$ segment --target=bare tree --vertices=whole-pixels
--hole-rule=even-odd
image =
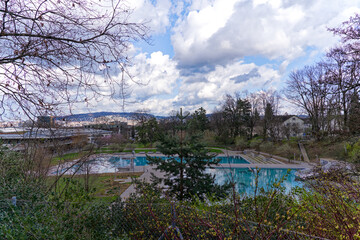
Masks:
[[[256,126],[260,119],[260,112],[261,100],[258,95],[257,93],[253,93],[249,94],[246,92],[244,93],[248,96],[246,96],[246,100],[249,102],[251,107],[249,120],[248,122],[248,126],[250,130],[249,137],[252,139],[255,126]]]
[[[124,79],[127,73],[126,69],[130,61],[127,55],[127,51],[131,45],[132,41],[141,39],[146,40],[148,31],[144,23],[131,22],[129,18],[131,11],[123,0],[96,1],[92,0],[2,0],[0,4],[0,102],[2,110],[21,111],[31,117],[36,114],[53,111],[62,104],[69,104],[77,102],[87,102],[95,97],[104,95],[111,96],[115,94],[122,96],[121,90],[125,83]],[[94,76],[102,76],[101,81]]]
[[[359,66],[360,62],[360,34],[359,30],[360,24],[360,14],[356,14],[347,21],[343,22],[341,26],[335,28],[331,28],[328,30],[341,37],[341,43],[336,47],[330,50],[327,55],[327,65],[328,67],[327,82],[333,86],[333,92],[340,106],[340,114],[343,116],[342,121],[342,126],[344,131],[349,131],[349,111],[352,96],[358,93],[360,86],[360,70]]]
[[[345,48],[341,47],[337,47],[330,50],[327,54],[327,60],[324,64],[326,71],[326,75],[325,80],[331,87],[330,93],[334,96],[334,100],[336,100],[337,110],[337,114],[342,116],[342,127],[343,131],[348,131],[348,119],[350,104],[351,97],[354,93],[358,91],[360,86],[359,69],[359,61],[353,58],[355,55],[348,54]]]
[[[277,141],[280,137],[280,122],[276,120],[276,116],[279,114],[281,97],[279,93],[275,90],[269,90],[265,91],[256,92],[254,97],[256,100],[259,111],[264,117],[262,122],[263,124],[263,133],[264,139],[267,139],[268,135],[270,136],[272,140]]]
[[[360,34],[359,30],[360,22],[360,15],[358,14],[354,14],[356,15],[352,17],[347,21],[343,22],[341,26],[340,27],[332,28],[327,29],[332,32],[333,32],[334,35],[337,35],[341,37],[341,42],[343,46],[343,48],[346,52],[349,55],[356,56],[360,56],[360,44],[359,46]]]
[[[312,130],[313,134],[319,138],[321,137],[319,134],[320,130],[324,130],[324,121],[327,111],[328,98],[329,90],[329,86],[324,79],[324,72],[323,67],[319,64],[313,66],[307,66],[303,69],[294,71],[291,73],[287,82],[287,86],[284,92],[287,98],[290,102],[304,110],[309,116],[312,124]]]

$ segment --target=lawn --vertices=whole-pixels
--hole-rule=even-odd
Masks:
[[[137,153],[144,152],[146,153],[151,152],[155,153],[157,151],[156,149],[142,148],[137,148],[134,150],[136,154]],[[133,150],[131,150],[127,149],[129,150],[125,150],[122,152],[127,152],[131,153],[132,151]]]
[[[224,153],[221,149],[217,148],[208,148],[209,151],[213,153],[223,154]]]
[[[125,180],[133,178],[137,178],[141,176],[144,172],[126,172],[122,173],[109,173],[95,174],[91,174],[89,180],[89,186],[93,191],[92,196],[99,200],[108,201],[113,201],[125,191],[131,184],[131,182],[125,182]],[[72,178],[76,180],[82,185],[85,185],[85,175],[77,175]],[[58,192],[64,187],[64,181],[58,181]],[[50,185],[55,181],[55,177],[48,177],[48,184]],[[68,178],[71,176],[62,176]]]
[[[74,160],[82,157],[86,155],[88,153],[86,152],[78,152],[74,153],[68,153],[60,156],[54,157],[52,159],[50,165],[53,166],[58,164],[61,163]]]

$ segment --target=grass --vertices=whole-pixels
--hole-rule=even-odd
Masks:
[[[52,166],[56,165],[62,162],[65,162],[77,159],[82,157],[86,155],[88,153],[84,152],[78,152],[76,153],[68,153],[60,156],[54,157],[53,157],[50,164]]]
[[[132,177],[137,178],[141,176],[144,172],[126,172],[124,173],[109,173],[95,174],[91,174],[89,180],[89,185],[91,189],[95,189],[92,196],[99,200],[104,201],[113,201],[125,191],[131,184],[131,182],[128,183],[123,181]],[[79,181],[81,185],[85,185],[85,175],[76,175],[72,178]],[[55,180],[55,177],[51,176],[53,177],[48,177],[48,184],[52,184]],[[64,183],[62,181],[58,181],[58,189],[62,189],[64,187]],[[69,176],[62,176],[67,178],[71,176]]]
[[[322,140],[324,141],[316,142],[317,141],[309,142],[305,143],[304,145],[308,154],[310,159],[314,160],[318,158],[329,158],[333,159],[344,160],[346,159],[345,148],[345,141],[330,141]]]
[[[53,157],[50,164],[52,166],[57,165],[60,163],[70,161],[81,158],[82,157],[90,153],[87,151],[83,151],[81,152],[73,153],[69,153],[61,155],[62,156]],[[122,152],[124,151],[118,150],[112,150],[112,149],[108,147],[104,147],[100,149],[95,151],[94,150],[94,154],[106,153],[110,154],[115,153]],[[130,149],[129,151],[131,152]]]
[[[142,148],[140,149],[138,148],[134,150],[136,154],[137,153],[143,152],[147,153],[150,152],[154,152],[154,154],[157,150],[156,149],[152,149]],[[123,151],[123,152],[127,152],[131,153],[133,151],[128,149]]]
[[[224,153],[221,149],[215,148],[208,148],[210,152],[215,153],[219,153],[220,154]]]

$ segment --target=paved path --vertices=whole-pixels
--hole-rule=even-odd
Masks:
[[[297,143],[299,144],[299,147],[302,155],[305,162],[310,162],[309,158],[305,149],[305,148],[301,142]]]
[[[305,163],[301,164],[267,164],[256,163],[252,164],[220,164],[217,168],[258,168],[271,168],[292,169],[301,169],[310,167],[310,165]]]
[[[136,165],[135,170],[135,172],[139,170],[144,170],[144,173],[137,179],[143,181],[144,180],[147,182],[151,182],[151,173],[158,177],[163,177],[164,175],[164,173],[157,171],[152,167],[150,166],[141,166],[137,167]],[[132,185],[123,192],[120,196],[123,199],[129,198],[131,193],[135,193],[136,192],[134,183]],[[140,169],[137,169],[138,168]]]

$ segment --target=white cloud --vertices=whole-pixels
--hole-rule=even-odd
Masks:
[[[178,21],[172,36],[172,41],[176,57],[181,67],[208,65],[225,64],[235,59],[239,59],[249,55],[260,55],[270,59],[292,60],[304,54],[307,47],[316,47],[322,50],[334,44],[338,40],[328,31],[326,27],[337,26],[343,21],[348,19],[355,11],[359,11],[360,1],[348,0],[323,0],[313,1],[307,0],[303,1],[277,0],[256,0],[252,1],[248,0],[228,1],[216,0],[212,1],[194,1],[187,15]]]
[[[149,98],[156,97],[163,94],[171,94],[174,89],[176,85],[176,81],[179,76],[179,71],[176,67],[176,62],[170,59],[169,55],[165,55],[161,52],[154,52],[148,58],[146,54],[142,53],[138,55],[134,58],[134,65],[129,68],[129,73],[133,76],[132,80],[128,80],[132,92],[131,95],[131,99],[138,100],[145,100]]]
[[[191,112],[200,107],[204,107],[209,113],[222,101],[224,94],[233,94],[236,92],[242,92],[246,90],[253,92],[270,87],[275,88],[280,85],[280,73],[269,66],[258,66],[252,63],[248,64],[241,61],[230,63],[224,66],[219,65],[211,71],[204,73],[199,73],[189,76],[180,76],[179,71],[176,67],[176,63],[167,56],[160,52],[156,52],[150,55],[142,54],[137,55],[134,60],[136,64],[130,69],[131,73],[136,74],[135,81],[130,84],[132,90],[131,97],[126,100],[125,111],[133,111],[144,108],[149,109],[151,113],[161,115],[167,115],[173,110],[178,110],[181,106],[187,111]],[[104,99],[97,103],[94,101],[92,105],[103,111],[122,111],[120,104],[107,99]],[[143,83],[149,83],[146,86],[135,84],[140,81]]]
[[[157,34],[166,32],[166,28],[170,26],[169,18],[171,7],[171,0],[160,0],[156,1],[155,5],[149,0],[130,0],[128,3],[129,6],[135,10],[131,15],[131,19],[140,22],[148,22],[148,26],[151,30],[153,34]]]
[[[207,73],[196,73],[193,75],[187,77],[183,77],[183,84],[180,86],[178,98],[178,102],[186,106],[188,110],[192,111],[201,106],[211,111],[223,98],[224,94],[233,94],[237,92],[242,92],[246,90],[250,91],[250,92],[259,90],[270,87],[276,88],[280,83],[281,76],[279,72],[267,66],[258,66],[252,63],[250,64],[246,64],[240,61],[241,62],[235,62],[222,66],[218,65],[214,70]]]
[[[134,17],[138,20],[151,20],[150,26],[156,34],[164,33],[167,28],[171,27],[170,17],[178,18],[172,32],[172,41],[175,54],[174,60],[165,52],[141,53],[134,56],[139,49],[133,48],[129,55],[133,55],[134,65],[128,71],[134,76],[132,80],[126,79],[131,91],[131,95],[127,100],[125,111],[133,111],[144,108],[149,109],[152,114],[166,115],[173,110],[177,110],[181,107],[188,111],[193,111],[202,106],[209,112],[222,101],[225,94],[245,91],[254,92],[264,89],[280,90],[282,86],[283,75],[299,56],[306,56],[305,61],[313,62],[313,58],[338,41],[331,33],[327,31],[327,27],[335,27],[360,10],[360,0],[304,0],[300,1],[290,0],[195,0],[185,3],[177,2],[172,7],[169,0],[160,0],[154,3],[149,0],[137,0],[131,3],[135,8]],[[93,104],[97,109],[113,111],[122,111],[120,105],[109,100],[105,99],[98,103]],[[262,56],[264,60],[269,59],[275,60],[274,65],[247,63],[241,59],[246,56]],[[309,46],[311,51],[305,52]],[[108,89],[104,88],[105,94]]]
[[[125,92],[129,95],[125,100],[125,109],[122,109],[121,86],[115,85],[111,85],[116,89],[111,89],[103,77],[99,75],[94,77],[101,93],[105,97],[99,96],[96,98],[89,98],[88,102],[78,103],[74,105],[78,112],[96,111],[133,111],[146,108],[151,110],[152,113],[163,112],[161,113],[166,113],[168,109],[176,99],[176,96],[171,96],[176,86],[177,79],[179,78],[179,71],[176,66],[176,62],[170,59],[169,55],[165,55],[161,52],[155,52],[149,55],[145,53],[140,53],[133,58],[133,65],[127,69],[132,78],[125,77]],[[120,81],[121,75],[112,78],[115,80]],[[111,95],[111,90],[115,90],[113,98],[107,97]]]

